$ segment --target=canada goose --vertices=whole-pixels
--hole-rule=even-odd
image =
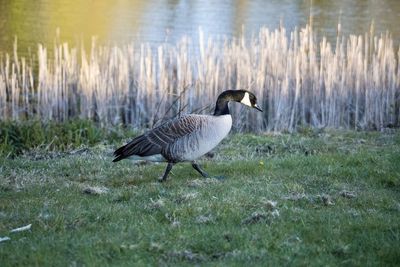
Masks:
[[[232,125],[232,118],[229,111],[228,102],[235,101],[254,108],[260,111],[263,111],[257,104],[257,100],[254,94],[245,90],[228,90],[221,93],[218,97],[215,108],[214,115],[206,115],[190,114],[181,116],[167,121],[161,125],[135,138],[127,144],[117,149],[114,153],[115,158],[113,163],[132,156],[155,161],[166,161],[168,164],[164,174],[160,181],[165,181],[174,164],[180,162],[188,161],[192,162],[192,167],[204,177],[208,177],[208,174],[194,161],[198,158],[210,151],[222,141],[228,134]]]

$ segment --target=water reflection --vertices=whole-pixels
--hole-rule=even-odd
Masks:
[[[75,44],[83,40],[88,45],[93,35],[97,36],[100,42],[122,43],[130,41],[149,42],[155,44],[166,41],[174,42],[184,35],[188,35],[196,42],[199,26],[207,35],[225,35],[231,37],[240,36],[244,27],[247,36],[258,32],[260,27],[266,26],[272,29],[278,27],[281,20],[288,31],[295,27],[306,25],[311,11],[316,32],[319,36],[326,35],[331,41],[336,37],[337,23],[341,20],[343,33],[362,34],[369,30],[371,21],[375,22],[376,33],[384,32],[388,29],[392,34],[397,45],[400,40],[400,1],[394,0],[340,0],[336,1],[324,0],[314,0],[311,7],[311,0],[273,0],[269,1],[257,0],[208,1],[204,0],[191,1],[169,0],[157,1],[133,0],[105,0],[101,1],[85,0],[76,1],[60,0],[0,0],[0,52],[11,52],[14,36],[18,36],[20,52],[25,53],[30,48],[35,51],[37,43],[43,43],[51,48],[54,41],[56,29],[60,27],[62,40]]]

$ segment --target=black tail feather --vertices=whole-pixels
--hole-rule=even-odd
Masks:
[[[113,160],[112,162],[116,162],[121,160],[124,158],[120,156],[118,156],[114,159]]]
[[[116,157],[120,156],[122,154],[125,147],[126,146],[123,146],[114,151],[113,155]]]
[[[114,154],[115,158],[112,162],[116,162],[134,155],[143,156],[148,156],[161,153],[161,148],[158,146],[149,141],[145,135],[142,135],[137,137],[127,144],[115,150]]]

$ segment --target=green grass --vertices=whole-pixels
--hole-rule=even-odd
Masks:
[[[90,146],[102,142],[111,143],[119,141],[123,138],[134,134],[134,131],[125,128],[121,126],[110,128],[104,128],[93,122],[88,120],[72,120],[61,123],[52,121],[44,122],[38,120],[20,121],[19,122],[11,121],[0,121],[0,156],[13,157],[34,149],[45,151],[55,151],[60,152],[81,146]]]
[[[111,155],[116,144],[98,143],[85,149],[73,150],[75,146],[66,146],[63,153],[57,153],[56,149],[46,150],[44,145],[13,158],[3,156],[0,160],[0,237],[9,236],[11,240],[0,243],[0,266],[7,266],[99,266],[166,265],[239,266],[243,265],[274,266],[290,265],[315,266],[382,266],[399,265],[400,255],[400,132],[321,132],[305,131],[300,134],[264,135],[239,134],[230,136],[216,149],[214,159],[205,158],[200,162],[209,174],[226,176],[223,180],[201,178],[188,164],[179,164],[174,167],[168,181],[161,184],[156,181],[164,172],[165,164],[135,164],[129,161],[113,163]],[[84,193],[85,189],[95,186],[107,188],[107,192],[97,195]],[[32,230],[10,234],[10,229],[32,224]],[[277,201],[276,207],[268,201]]]

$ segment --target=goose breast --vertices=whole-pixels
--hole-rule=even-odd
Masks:
[[[176,162],[183,161],[192,161],[202,156],[211,150],[221,142],[228,134],[232,125],[232,118],[230,114],[217,116],[198,115],[191,118],[196,121],[191,123],[191,126],[196,125],[195,130],[189,134],[177,139],[167,147],[164,151],[166,157],[172,159]]]

